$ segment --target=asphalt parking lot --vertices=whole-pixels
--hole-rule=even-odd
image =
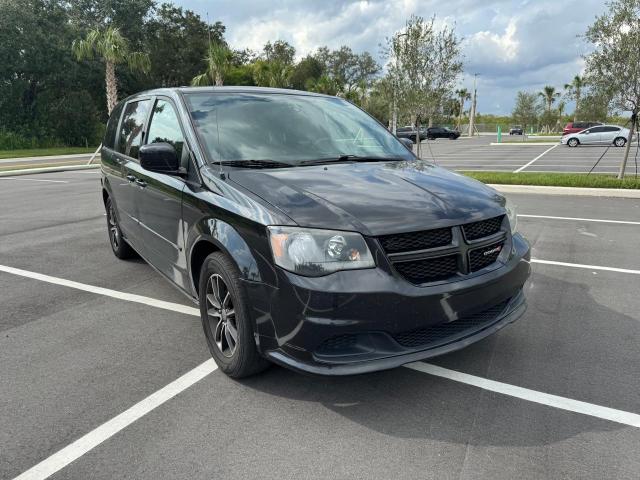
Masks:
[[[635,199],[509,194],[520,212],[519,228],[532,244],[533,274],[526,288],[529,308],[523,319],[467,349],[407,368],[353,377],[331,378],[304,376],[274,366],[264,374],[241,381],[231,380],[212,367],[199,319],[190,302],[142,261],[119,262],[109,250],[96,170],[0,178],[0,478],[108,479],[117,478],[258,478],[475,479],[604,478],[635,479],[640,475],[640,308],[639,201]],[[442,165],[459,168],[451,152],[467,141],[467,152],[493,151],[476,139],[430,142]],[[507,156],[500,159],[514,166],[527,164],[542,147],[496,147]],[[528,153],[529,160],[509,160],[509,148]]]
[[[471,171],[475,170],[500,171],[587,173],[604,153],[604,155],[592,172],[597,173],[618,173],[625,149],[612,146],[580,146],[573,148],[562,145],[538,145],[534,144],[522,145],[514,144],[490,145],[497,140],[495,136],[482,136],[471,138],[461,138],[457,140],[440,139],[422,142],[422,158],[433,160],[437,163],[450,169]],[[631,146],[626,173],[635,175],[637,170],[636,166],[637,144]],[[552,144],[558,140],[551,140]]]

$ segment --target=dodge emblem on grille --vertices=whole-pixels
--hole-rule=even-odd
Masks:
[[[497,253],[501,251],[502,246],[499,245],[495,247],[490,249],[483,252],[483,256],[488,256],[492,254]]]

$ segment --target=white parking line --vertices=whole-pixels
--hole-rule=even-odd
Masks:
[[[53,284],[60,285],[84,291],[107,296],[118,299],[147,305],[163,309],[200,317],[199,309],[176,303],[164,301],[153,298],[90,285],[38,273],[7,266],[0,264],[0,272],[4,272],[38,280]]]
[[[518,218],[527,218],[550,219],[559,220],[580,221],[593,222],[604,223],[623,224],[636,225],[640,225],[640,222],[634,221],[609,220],[601,219],[582,218],[572,217],[548,216],[540,215],[518,214]]]
[[[214,359],[209,359],[164,387],[145,398],[120,414],[81,437],[15,478],[15,480],[44,480],[90,451],[137,420],[193,385],[217,369]]]
[[[0,177],[0,180],[10,180],[27,181],[40,182],[61,183],[69,183],[68,181],[58,180],[36,179],[21,178],[13,177]]]
[[[609,271],[614,272],[632,274],[640,275],[640,270],[627,269],[611,267],[591,265],[579,264],[563,262],[543,260],[531,258],[531,263],[535,263],[542,264],[551,265],[568,267],[584,269],[593,270]]]
[[[567,398],[491,380],[425,363],[417,362],[405,365],[408,368],[432,375],[448,379],[498,393],[564,410],[578,413],[634,427],[640,428],[640,415]]]
[[[513,172],[514,173],[518,173],[525,169],[532,164],[542,157],[547,153],[556,148],[560,145],[556,144],[548,149],[523,166]]]

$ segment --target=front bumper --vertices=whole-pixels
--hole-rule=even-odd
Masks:
[[[299,277],[284,271],[278,271],[278,287],[247,282],[249,297],[253,306],[258,345],[263,355],[276,363],[298,371],[328,375],[348,375],[387,369],[461,349],[493,333],[519,318],[527,310],[522,288],[530,273],[529,244],[519,235],[514,235],[510,254],[501,265],[471,278],[429,286],[415,286],[378,268],[366,270],[340,272],[326,277],[314,278]]]

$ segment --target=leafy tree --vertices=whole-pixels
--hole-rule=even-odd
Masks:
[[[145,87],[166,87],[186,85],[190,83],[193,78],[205,69],[205,58],[208,52],[208,38],[215,42],[220,43],[224,42],[225,26],[218,22],[208,26],[200,16],[191,11],[165,3],[158,8],[155,16],[146,23],[145,49],[149,54],[151,65],[149,76],[150,83]]]
[[[232,67],[232,53],[224,43],[218,42],[210,42],[207,54],[205,58],[207,68],[205,72],[192,78],[191,84],[195,86],[206,86],[210,85],[223,86],[225,77]]]
[[[441,107],[445,98],[451,93],[456,80],[462,71],[462,65],[460,48],[462,43],[452,28],[446,26],[440,29],[435,28],[435,16],[428,20],[418,16],[413,16],[407,21],[405,32],[388,39],[386,48],[383,53],[389,58],[393,58],[389,71],[399,91],[400,106],[418,123],[421,118],[432,118]]]
[[[270,62],[272,61],[280,63],[284,65],[293,65],[295,54],[295,48],[287,42],[282,40],[277,40],[271,44],[270,40],[263,48],[263,55],[264,59]]]
[[[313,57],[322,65],[322,69],[325,74],[333,79],[338,86],[339,90],[345,94],[360,87],[364,81],[369,86],[374,78],[379,73],[381,68],[373,58],[369,52],[364,52],[360,54],[355,54],[349,46],[343,46],[333,52],[326,47],[319,48]]]
[[[91,59],[97,56],[105,63],[105,76],[107,103],[107,108],[109,115],[117,102],[117,93],[116,64],[127,63],[130,69],[146,72],[151,68],[149,58],[146,53],[131,51],[127,39],[121,35],[119,29],[111,26],[103,30],[96,29],[90,30],[84,39],[73,40],[72,49],[78,61],[86,59]]]
[[[458,99],[459,103],[459,108],[458,117],[457,128],[460,129],[462,121],[462,117],[464,113],[464,106],[466,101],[471,99],[471,95],[466,88],[461,88],[454,92]]]
[[[290,88],[291,83],[290,81],[293,70],[293,66],[278,60],[258,60],[253,63],[253,78],[256,85],[259,86],[277,88]]]
[[[575,75],[573,79],[570,83],[563,85],[568,98],[574,100],[575,100],[575,108],[573,121],[576,122],[577,118],[583,91],[586,85],[584,77],[578,76],[580,75]]]
[[[527,127],[535,124],[537,121],[539,110],[537,100],[538,96],[534,93],[529,93],[522,91],[517,92],[516,102],[512,114],[514,121],[522,126],[524,131],[526,131]]]
[[[306,89],[306,85],[309,80],[318,80],[323,73],[323,66],[314,56],[307,56],[295,65],[293,71],[291,78],[291,84],[294,89],[302,90]]]
[[[311,78],[306,81],[305,85],[305,89],[309,91],[330,95],[338,95],[339,87],[335,80],[327,75],[323,74],[318,79]]]
[[[587,121],[604,121],[608,117],[609,111],[610,98],[597,92],[590,92],[582,97],[577,113],[580,119]]]
[[[589,84],[593,86],[596,92],[606,97],[610,96],[610,102],[613,107],[625,111],[631,112],[631,126],[619,172],[618,178],[623,179],[631,145],[636,129],[638,113],[640,109],[640,2],[636,0],[614,0],[607,3],[608,11],[597,17],[595,21],[588,29],[584,37],[594,45],[594,51],[586,57],[586,74]]]

